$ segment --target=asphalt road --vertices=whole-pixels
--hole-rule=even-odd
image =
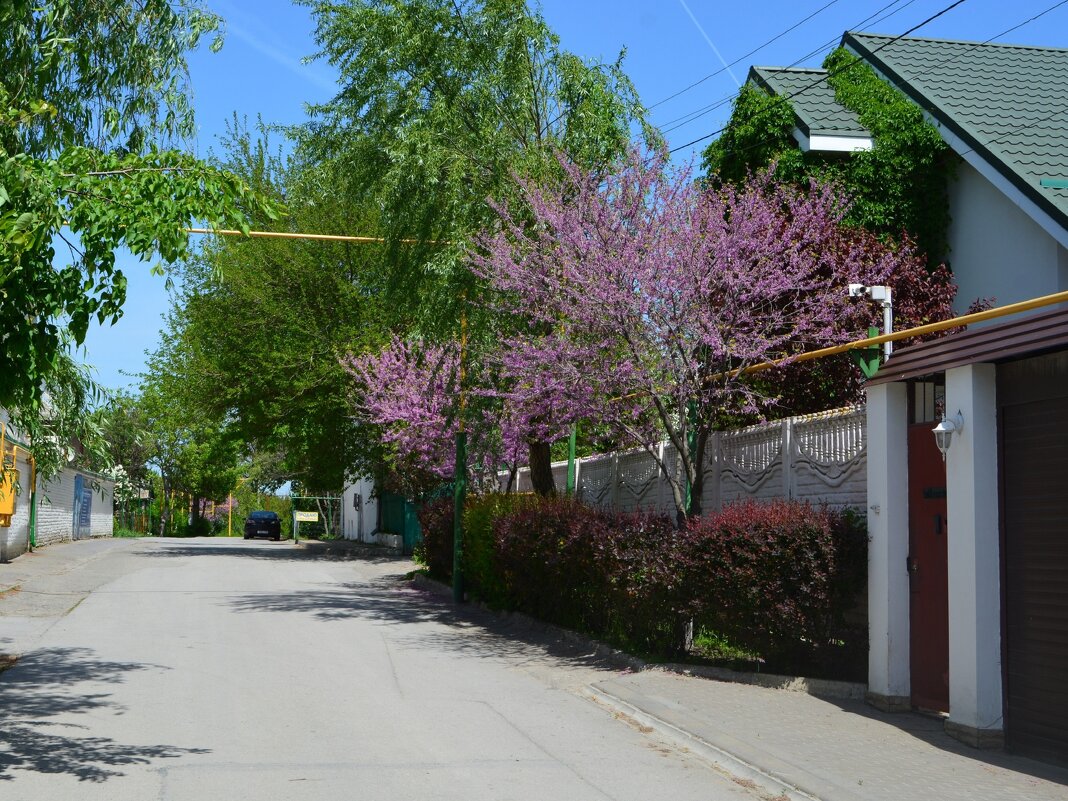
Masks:
[[[0,797],[7,801],[67,799],[230,801],[284,799],[457,799],[462,801],[640,799],[756,801],[761,796],[634,722],[622,719],[582,695],[588,683],[618,674],[621,670],[537,628],[466,607],[456,610],[447,599],[412,587],[401,578],[412,564],[395,558],[323,554],[284,543],[157,539],[64,546],[90,554],[60,570],[22,577],[20,589],[0,597],[0,650],[23,652],[14,666],[0,674]]]

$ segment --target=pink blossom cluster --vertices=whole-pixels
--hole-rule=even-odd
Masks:
[[[473,464],[488,472],[522,459],[526,442],[557,440],[575,420],[590,418],[610,424],[618,434],[656,454],[653,444],[667,435],[679,452],[680,467],[664,465],[682,514],[683,480],[699,485],[702,446],[718,415],[760,410],[767,400],[740,368],[852,339],[865,332],[874,310],[848,297],[848,283],[880,284],[918,260],[910,244],[891,247],[841,225],[849,200],[828,185],[798,187],[776,183],[768,171],[739,186],[711,186],[694,180],[689,170],[670,171],[663,157],[634,151],[609,175],[592,175],[561,158],[561,180],[541,184],[522,180],[523,205],[495,205],[500,224],[476,239],[471,268],[489,286],[486,301],[497,313],[496,347],[482,349],[476,364],[467,364],[468,399],[477,399],[466,412]],[[380,354],[348,359],[359,388],[360,414],[381,426],[385,441],[405,462],[445,480],[453,473],[453,439],[459,424],[459,346],[395,340]]]
[[[711,189],[694,180],[688,171],[668,172],[662,160],[633,152],[621,170],[602,179],[562,161],[566,180],[552,187],[524,184],[526,207],[520,211],[498,206],[501,228],[482,238],[474,269],[498,291],[502,311],[529,319],[528,330],[505,341],[500,361],[511,386],[531,390],[546,406],[566,392],[572,410],[630,424],[637,414],[633,404],[613,400],[633,393],[645,405],[668,404],[675,415],[692,400],[701,405],[751,402],[744,379],[719,376],[722,372],[855,337],[858,331],[842,322],[858,314],[845,289],[849,282],[879,283],[893,270],[898,255],[886,247],[873,255],[842,234],[841,221],[848,204],[832,188],[813,184],[804,191],[774,182],[769,173],[757,176],[745,186]]]
[[[484,375],[478,364],[465,363],[466,409],[460,409],[460,348],[457,341],[435,344],[419,340],[407,341],[395,336],[388,346],[376,354],[348,357],[344,363],[356,382],[358,414],[380,428],[383,441],[393,455],[395,468],[425,474],[431,481],[452,479],[455,463],[455,437],[460,428],[461,413],[468,433],[468,462],[479,479],[494,481],[498,470],[505,469],[526,457],[526,422],[515,413],[517,407],[503,402],[487,390]]]

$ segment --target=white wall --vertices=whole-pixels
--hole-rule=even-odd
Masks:
[[[998,488],[998,444],[996,390],[996,367],[992,364],[972,364],[946,371],[946,403],[950,416],[959,409],[964,421],[963,430],[955,434],[946,455],[947,473],[949,661],[950,720],[975,745],[989,732],[1000,732],[1002,726],[1001,601],[1000,583],[1001,575]]]
[[[23,553],[28,550],[30,475],[29,461],[21,447],[17,450],[16,468],[19,474],[18,478],[22,493],[16,497],[15,513],[12,517],[12,523],[10,527],[0,529],[0,558],[10,559]]]
[[[378,499],[371,497],[374,487],[373,480],[364,478],[347,485],[343,491],[341,503],[342,515],[342,536],[346,539],[371,542],[377,529],[378,515]],[[362,512],[354,507],[355,496],[360,496]]]
[[[37,545],[42,546],[73,539],[73,500],[75,477],[78,471],[66,469],[50,481],[40,483],[38,488]],[[100,487],[93,490],[92,497],[90,537],[111,536],[113,532],[113,483],[82,473],[84,482],[90,487],[97,481]]]
[[[868,462],[867,485],[869,547],[868,554],[869,700],[886,711],[910,708],[910,598],[908,574],[905,568],[909,547],[907,461],[908,424],[907,385],[903,383],[890,383],[867,388],[867,428],[868,444],[872,457]]]
[[[73,493],[76,470],[66,469],[48,482],[40,481],[37,490],[37,525],[36,538],[37,548],[73,539]],[[16,499],[16,508],[10,528],[0,528],[0,541],[6,558],[10,559],[25,552],[29,546],[30,477],[29,463],[21,448],[17,465],[22,492]],[[96,483],[100,486],[93,491],[89,537],[111,536],[113,532],[113,482],[82,473],[88,487]]]
[[[994,298],[995,305],[1005,305],[1061,291],[1068,290],[1068,254],[1062,246],[998,188],[969,164],[961,163],[956,180],[949,185],[949,197],[952,220],[948,233],[950,251],[948,256],[958,288],[953,310],[962,315],[974,300],[980,297]]]

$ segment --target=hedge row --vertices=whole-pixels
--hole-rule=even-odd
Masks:
[[[690,623],[716,631],[737,645],[769,657],[784,656],[795,661],[799,655],[857,635],[844,623],[865,583],[867,540],[862,522],[855,514],[791,501],[738,503],[718,513],[689,521],[687,529],[677,530],[667,516],[644,513],[617,513],[589,507],[570,499],[492,494],[471,500],[465,510],[464,572],[468,591],[495,607],[521,610],[547,621],[583,631],[638,651],[665,656],[677,655],[684,646],[684,633]],[[426,506],[421,515],[424,539],[419,555],[432,575],[448,581],[452,565],[452,506],[450,500]]]

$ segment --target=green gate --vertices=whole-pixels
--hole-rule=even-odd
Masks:
[[[402,538],[402,549],[405,554],[411,554],[414,548],[422,539],[421,529],[418,519],[416,506],[402,496],[391,493],[383,493],[380,499],[382,514],[382,529],[384,533],[400,534]]]

